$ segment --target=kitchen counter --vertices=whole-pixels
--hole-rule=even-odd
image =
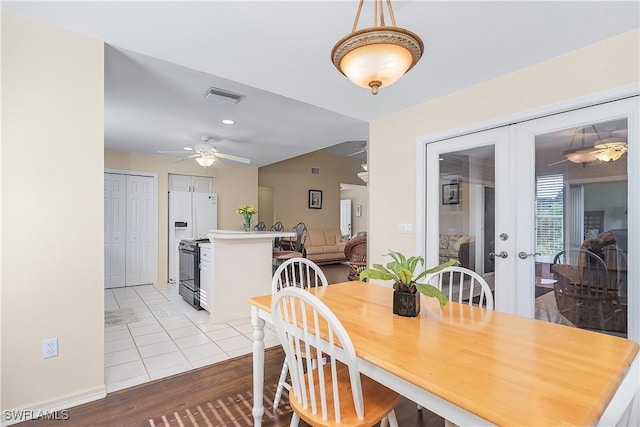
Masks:
[[[208,308],[212,321],[218,323],[250,317],[250,308],[246,301],[253,296],[267,294],[271,291],[273,238],[285,238],[297,236],[294,232],[254,231],[247,232],[232,230],[211,230],[206,234],[211,243],[211,257],[212,271],[207,284],[201,283],[201,286],[209,289]]]
[[[217,239],[231,239],[235,240],[250,239],[268,239],[288,237],[295,237],[297,233],[291,232],[260,231],[251,231],[247,232],[243,231],[227,230],[212,230],[206,235],[210,240]]]

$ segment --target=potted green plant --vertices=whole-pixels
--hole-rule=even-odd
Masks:
[[[373,268],[363,270],[360,274],[360,280],[366,279],[393,280],[394,295],[393,308],[393,313],[404,316],[413,317],[417,316],[420,311],[420,300],[419,293],[438,299],[441,309],[447,304],[448,298],[433,285],[418,283],[418,281],[428,275],[442,270],[450,266],[459,264],[458,260],[452,259],[437,266],[423,271],[416,276],[414,271],[419,265],[424,267],[424,258],[420,256],[412,256],[408,258],[400,252],[391,251],[384,256],[390,256],[394,259],[385,266],[379,264],[373,264]]]

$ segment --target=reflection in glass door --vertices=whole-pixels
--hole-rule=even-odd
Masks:
[[[638,272],[637,267],[627,262],[637,240],[633,241],[633,206],[638,206],[638,175],[634,174],[632,164],[638,165],[638,145],[638,98],[634,97],[520,123],[516,127],[516,142],[523,155],[515,160],[517,187],[521,190],[516,196],[516,212],[519,226],[515,262],[518,287],[516,313],[542,320],[629,338],[637,340],[640,331],[632,319],[638,317],[639,299],[638,288],[631,279]]]
[[[424,248],[428,266],[455,257],[464,265],[481,275],[492,285],[496,310],[639,340],[640,332],[640,264],[628,261],[638,256],[640,220],[640,167],[639,144],[640,120],[638,96],[497,128],[426,143]]]
[[[626,117],[618,119],[581,125],[535,136],[535,223],[536,227],[535,240],[535,318],[548,321],[627,337],[627,305],[628,199],[627,170],[628,126]]]
[[[508,161],[508,128],[504,127],[435,143],[427,145],[427,196],[430,201],[426,207],[426,236],[438,236],[425,239],[428,266],[454,259],[462,266],[477,273],[487,281],[493,292],[494,307],[507,311],[500,296],[514,292],[506,288],[502,290],[496,283],[508,284],[506,265],[499,266],[494,261],[494,251],[506,251],[505,241],[495,242],[496,222],[507,226],[509,222],[507,210],[496,210],[496,196],[505,197],[509,192],[496,187],[497,182],[505,182],[508,169],[495,167]]]

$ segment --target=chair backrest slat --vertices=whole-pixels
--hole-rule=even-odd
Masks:
[[[485,307],[488,309],[494,309],[493,293],[486,280],[477,273],[464,267],[452,266],[427,276],[425,282],[432,284],[447,295],[448,299],[460,303]]]
[[[305,258],[291,258],[282,263],[275,271],[272,280],[272,294],[283,288],[294,286],[304,289],[321,286],[326,286],[328,283],[326,276],[317,264],[312,261]]]
[[[340,389],[340,371],[344,370],[343,365],[348,369],[354,407],[358,418],[364,418],[364,403],[355,349],[346,331],[338,319],[320,299],[308,292],[296,287],[284,287],[276,293],[272,301],[272,311],[274,325],[284,349],[291,376],[293,396],[305,409],[311,408],[312,414],[320,414],[325,421],[332,417],[335,424],[342,420],[339,395]]]

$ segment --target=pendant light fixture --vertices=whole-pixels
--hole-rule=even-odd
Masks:
[[[359,87],[371,88],[372,94],[376,95],[379,88],[389,86],[398,80],[418,62],[422,55],[424,48],[423,42],[417,34],[402,28],[397,27],[390,0],[386,0],[387,10],[391,22],[391,26],[386,26],[382,0],[373,0],[374,14],[373,27],[357,30],[358,23],[364,0],[360,0],[351,33],[337,42],[331,53],[332,60],[337,69]]]

